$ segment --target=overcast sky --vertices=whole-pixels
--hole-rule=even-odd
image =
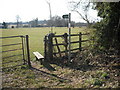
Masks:
[[[20,20],[23,21],[29,21],[34,19],[37,18],[40,20],[48,20],[49,18],[49,7],[47,3],[45,2],[49,0],[0,0],[0,22],[6,21],[4,22],[16,22],[16,16],[18,15],[20,16]],[[57,15],[59,16],[63,16],[61,15],[71,13],[72,22],[73,21],[80,22],[84,22],[81,18],[77,13],[73,12],[70,11],[69,8],[68,2],[72,0],[50,0],[50,1],[51,2],[52,17],[53,16]],[[93,18],[97,17],[97,12],[92,10],[90,16],[95,17]],[[73,0],[75,1],[77,0]]]

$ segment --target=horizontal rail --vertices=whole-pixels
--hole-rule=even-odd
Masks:
[[[69,36],[75,36],[84,35],[88,35],[90,33],[85,33],[83,34],[72,34]],[[65,35],[55,35],[52,37],[63,37]]]
[[[79,43],[81,41],[72,41],[74,42],[70,42],[73,43]]]
[[[69,36],[75,36],[84,35],[88,35],[90,33],[85,33],[83,34],[72,34]],[[55,35],[52,37],[63,37],[65,35]]]
[[[86,42],[91,40],[83,40],[80,42]]]
[[[55,35],[52,37],[63,37],[63,35]]]
[[[62,45],[66,45],[62,43],[58,43],[60,44],[53,44],[53,46]]]
[[[8,46],[19,45],[23,43],[15,43],[17,44],[13,44],[1,45],[0,47]]]
[[[7,52],[15,51],[24,49],[22,48],[18,49],[14,49],[5,51],[2,51],[2,53]],[[1,53],[1,52],[0,51],[0,53]]]
[[[4,37],[0,37],[0,39],[10,38],[21,37],[26,37],[21,35],[20,35],[18,36],[14,36]]]
[[[14,62],[18,62],[23,60],[21,59],[22,60],[11,61],[3,63],[1,64],[6,64]]]
[[[24,55],[22,54],[17,54],[19,55],[14,55],[5,57],[1,58],[4,59],[12,57]]]
[[[74,48],[76,49],[71,49],[71,51],[79,50],[81,48]]]
[[[52,37],[63,37],[65,35],[55,35]],[[72,34],[69,36],[79,36],[81,34]]]
[[[72,34],[69,36],[79,36],[81,34]]]
[[[81,41],[74,41],[70,43],[72,44],[73,43],[77,43],[89,41],[90,40],[85,40]],[[60,44],[53,44],[53,46],[60,45],[66,45],[62,43],[58,43]]]

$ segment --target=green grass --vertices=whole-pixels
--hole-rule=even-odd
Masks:
[[[23,28],[7,29],[0,29],[0,32],[2,32],[2,37],[15,36],[21,35],[26,36],[24,35],[29,35],[29,39],[30,53],[30,59],[33,61],[35,61],[35,56],[33,54],[34,51],[38,51],[39,52],[43,55],[44,55],[44,39],[45,35],[49,34],[50,32],[50,28],[48,27],[45,27],[41,28]],[[21,56],[14,56],[16,57],[12,57],[4,59],[3,59],[2,63],[4,64],[2,66],[5,67],[3,68],[8,67],[15,66],[23,63],[22,59],[24,58]],[[12,38],[2,39],[2,45],[10,44],[21,43],[21,38],[19,37],[15,38]],[[61,35],[65,33],[68,33],[68,28],[66,27],[53,27],[53,33],[56,33],[57,35]],[[2,57],[6,57],[14,55],[22,54],[22,50],[19,50],[15,51],[2,53]],[[75,27],[77,28],[71,28],[71,33],[74,34],[75,34],[80,32],[85,33],[89,31],[85,30],[85,28],[79,28]],[[22,48],[22,45],[14,45],[16,46],[12,46],[2,47],[2,51],[4,51],[16,49]],[[72,43],[71,48],[74,48],[79,47],[79,44],[73,44]],[[73,40],[71,41],[76,41],[80,38],[75,36],[71,38]],[[62,38],[58,38],[59,43],[62,43]],[[64,48],[64,46],[59,46],[61,50],[61,52]],[[57,51],[56,46],[54,50]],[[83,39],[86,39],[86,37],[83,37]],[[25,55],[25,59],[27,58]],[[7,62],[12,62],[10,63]],[[5,64],[3,63],[7,63]],[[18,61],[19,60],[21,61]]]
[[[30,88],[46,88],[44,87],[51,88],[111,88],[111,87],[115,88],[119,87],[119,83],[117,78],[115,77],[116,78],[112,77],[115,76],[113,73],[109,73],[109,75],[107,70],[103,68],[104,69],[98,68],[100,69],[94,69],[94,67],[90,70],[84,70],[84,67],[80,67],[80,70],[74,69],[75,68],[65,67],[60,66],[53,64],[49,64],[57,71],[50,71],[38,62],[36,61],[37,62],[32,62],[32,66],[38,70],[33,69],[29,69],[27,65],[23,65],[19,67],[15,67],[11,69],[11,68],[4,71],[2,73],[3,78],[1,79],[3,80],[2,85],[4,87]],[[29,35],[30,44],[30,48],[31,60],[33,61],[34,57],[35,58],[32,53],[34,51],[38,51],[43,54],[44,53],[43,44],[44,46],[43,42],[44,36],[49,33],[50,28],[20,28],[18,29],[0,29],[0,33],[2,30],[2,37],[8,36],[25,35]],[[63,34],[68,32],[67,28],[55,28],[54,26],[53,32],[56,32],[56,34]],[[76,33],[75,34],[80,32],[85,33],[91,31],[89,30],[85,30],[85,28],[72,28],[72,33]],[[2,44],[15,43],[20,41],[17,39],[4,39],[2,42]],[[21,57],[16,57],[14,58],[10,58],[3,61],[3,63],[10,61],[13,61],[18,60],[23,58]],[[16,52],[10,52],[4,53],[3,57],[4,56],[8,56],[16,54],[18,54],[22,51],[18,51]],[[8,48],[3,47],[2,50],[6,50],[15,48],[19,48],[21,46],[12,47],[12,46]],[[84,36],[83,38],[84,40],[89,38],[88,36]],[[76,37],[75,37],[71,39],[73,40],[76,41]],[[74,45],[71,47],[76,47],[79,45]],[[4,67],[9,65],[10,64],[6,64]],[[76,67],[78,66],[74,65],[72,66]],[[11,63],[14,64],[18,64],[16,63]],[[106,77],[110,77],[111,78],[106,78]]]
[[[29,39],[30,53],[30,57],[31,61],[35,61],[36,60],[34,55],[33,54],[34,51],[38,51],[39,52],[43,55],[44,55],[44,39],[45,35],[49,34],[50,32],[50,28],[48,27],[44,27],[42,28],[23,28],[7,29],[0,29],[0,32],[2,32],[2,37],[13,36],[21,35],[26,36],[24,35],[29,35]],[[24,57],[20,56],[14,56],[16,57],[6,58],[8,59],[3,59],[2,63],[3,63],[3,65],[2,65],[4,68],[7,67],[15,66],[19,64],[22,64],[23,63],[22,58]],[[10,44],[21,43],[21,38],[19,37],[17,38],[11,38],[3,39],[2,41],[2,45]],[[56,33],[56,35],[61,35],[65,33],[68,33],[68,28],[66,27],[53,27],[53,33]],[[71,32],[72,34],[76,34],[80,32],[85,33],[90,31],[91,30],[86,30],[86,28],[81,28],[75,27],[77,28],[71,28]],[[2,53],[2,57],[6,57],[14,55],[22,54],[22,50],[17,50],[19,51],[15,51]],[[2,51],[4,51],[16,49],[22,48],[22,45],[16,45],[14,46],[2,47]],[[74,36],[70,39],[73,41],[78,41],[79,39],[79,37],[78,36]],[[79,46],[79,44],[72,44],[71,47],[71,49],[78,48]],[[83,40],[88,39],[88,36],[82,36],[82,38]],[[59,46],[62,52],[63,50],[64,49],[66,48],[63,46]],[[62,38],[58,38],[59,43],[62,43]],[[53,49],[57,52],[58,51],[56,47]],[[17,62],[18,60],[22,60],[18,62]],[[8,62],[12,62],[11,63],[7,63]],[[27,58],[26,56],[25,58]],[[4,63],[6,63],[5,65]]]
[[[40,75],[34,71],[30,70],[25,66],[21,66],[21,68],[14,68],[13,70],[9,69],[7,69],[3,75],[7,77],[8,74],[9,79],[5,78],[4,80],[3,78],[3,87],[9,86],[18,87],[41,87],[39,88],[46,87],[65,87],[69,88],[72,86],[68,84],[66,86],[67,80],[60,79],[53,77],[50,76],[53,75],[57,75],[55,74],[62,75],[66,75],[66,76],[72,73],[72,70],[68,69],[66,69],[62,70],[61,67],[59,67],[54,65],[52,66],[58,68],[59,69],[55,72],[49,73],[52,75],[45,77],[44,75]],[[44,42],[43,42],[45,35],[49,34],[50,30],[50,28],[20,28],[18,29],[1,29],[2,33],[2,37],[12,36],[21,35],[29,35],[30,52],[31,60],[34,60],[35,57],[33,56],[32,52],[37,51],[38,51],[42,54],[44,54]],[[3,45],[7,44],[18,43],[19,43],[21,39],[19,38],[13,38],[11,39],[3,39],[2,42]],[[59,28],[55,27],[54,29],[53,27],[53,32],[59,35],[62,34],[66,33],[68,32],[68,28]],[[20,56],[18,57],[8,58],[3,60],[2,62],[5,63],[9,61],[16,61],[22,59],[22,57]],[[3,53],[3,57],[19,54],[22,52],[20,51],[15,51],[13,52],[9,52]],[[2,48],[3,51],[14,49],[20,48],[23,46],[18,45],[17,46],[13,46],[5,47]],[[72,30],[71,32],[76,34],[77,33],[81,32],[85,32],[84,29],[85,28],[72,28]],[[21,63],[23,62],[12,62],[14,63],[9,63],[1,65],[4,67],[7,67],[16,65]],[[77,37],[75,37],[71,39],[75,41]],[[76,45],[72,45],[72,47],[76,47]],[[53,84],[58,83],[55,85],[51,85],[52,82]],[[41,67],[39,68],[45,68],[43,67],[39,66]],[[59,39],[60,41],[62,40],[60,39]]]
[[[43,56],[44,54],[44,39],[45,35],[49,34],[50,30],[50,28],[20,28],[16,29],[0,29],[1,32],[2,30],[2,37],[10,36],[23,35],[29,35],[30,51],[31,57],[33,60],[33,56],[32,52],[37,51],[39,51]],[[64,27],[58,28],[59,27],[54,27],[53,30],[53,32],[59,35],[63,34],[68,32],[68,28]],[[19,42],[19,39],[15,39],[17,38],[13,39],[7,39],[2,41],[2,44],[6,44],[11,43]],[[76,33],[74,34],[81,32],[86,32],[85,28],[72,28],[71,31],[71,33]],[[3,50],[7,49],[7,50],[11,48],[15,48],[16,47],[12,47],[12,46],[8,48],[4,47],[6,48],[3,47]],[[72,41],[76,40],[76,37],[75,37],[71,39],[74,40]],[[73,45],[72,47],[74,47]]]

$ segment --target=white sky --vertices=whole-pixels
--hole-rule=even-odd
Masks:
[[[2,21],[9,22],[16,22],[16,16],[18,15],[20,16],[20,20],[23,21],[29,21],[34,19],[37,18],[40,20],[46,20],[44,19],[48,20],[49,18],[49,7],[47,3],[46,4],[46,0],[0,0],[0,22],[4,22]],[[80,22],[84,22],[77,13],[73,12],[70,11],[68,5],[69,7],[68,2],[72,0],[50,0],[51,2],[52,16],[59,15],[57,16],[62,16],[64,14],[72,13],[71,14],[72,21]],[[89,15],[95,18],[96,16],[97,18],[97,12],[95,11],[90,11],[93,12]],[[73,0],[75,1],[77,0]]]

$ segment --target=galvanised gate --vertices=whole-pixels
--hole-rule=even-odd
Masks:
[[[0,53],[2,54],[2,62],[0,62],[2,66],[2,70],[9,68],[10,68],[23,65],[26,64],[27,64],[31,67],[30,59],[29,46],[29,39],[28,35],[22,36],[24,35],[18,35],[20,36],[16,36],[0,37],[0,38],[2,42],[2,45],[1,43],[0,47],[2,47],[2,49]]]

